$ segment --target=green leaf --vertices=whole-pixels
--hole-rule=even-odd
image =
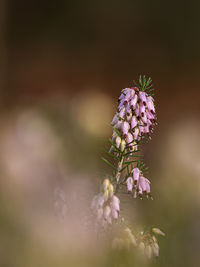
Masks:
[[[138,152],[141,150],[135,150],[137,151],[126,152],[128,153],[122,155],[125,157],[129,156],[127,157],[132,157],[136,156],[132,154]]]
[[[106,159],[103,157],[101,157],[102,160],[111,167],[117,171],[118,171],[116,167]]]
[[[104,149],[102,149],[104,153],[105,153],[109,156],[115,159],[119,159],[112,153],[111,153]]]
[[[125,121],[125,119],[121,117],[118,115],[117,114],[118,119],[124,121]]]
[[[134,80],[133,83],[137,88],[138,86],[138,85]]]
[[[149,77],[146,84],[147,86],[152,82],[151,77]]]
[[[129,177],[129,168],[127,164],[126,169],[127,167],[127,173]]]
[[[142,76],[140,74],[139,79],[139,83],[141,87],[142,85]]]
[[[133,163],[131,163],[131,169],[133,169]]]
[[[135,161],[130,161],[124,162],[124,164],[128,164],[129,165],[135,162],[137,162],[137,160],[133,160]]]
[[[132,157],[145,157],[142,155],[135,155]]]
[[[121,172],[123,172],[126,168],[128,166],[123,167],[120,171]]]
[[[121,136],[121,135],[119,131],[114,127],[112,126],[113,129],[120,138]]]
[[[154,91],[154,88],[152,88],[147,91],[149,92]]]
[[[117,152],[121,153],[121,150],[118,148],[117,148],[115,143],[110,139],[109,140],[109,141],[114,147],[117,151]]]

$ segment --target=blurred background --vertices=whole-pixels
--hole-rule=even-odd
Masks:
[[[0,7],[0,199],[0,267],[63,266],[116,266],[116,261],[123,266],[137,266],[123,255],[112,261],[112,257],[94,241],[93,234],[89,226],[89,205],[94,193],[98,192],[100,182],[110,171],[100,159],[103,148],[108,148],[107,140],[112,132],[108,125],[112,118],[116,101],[121,89],[132,85],[133,80],[138,79],[139,73],[152,77],[155,89],[155,98],[159,122],[151,142],[144,147],[145,161],[149,166],[149,178],[152,182],[154,201],[140,201],[127,198],[122,203],[122,212],[128,207],[127,218],[133,226],[152,225],[158,226],[166,233],[166,237],[160,241],[161,251],[160,258],[148,265],[172,267],[182,266],[199,266],[200,232],[200,146],[199,138],[200,126],[200,93],[199,88],[200,50],[200,1],[195,1],[126,1],[86,1],[76,0],[72,1],[0,0]]]

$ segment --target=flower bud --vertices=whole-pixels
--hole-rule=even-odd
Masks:
[[[104,179],[103,186],[103,188],[104,192],[107,188],[108,190],[108,188],[110,184],[110,183],[109,179]]]
[[[159,228],[152,228],[152,232],[158,235],[166,236],[165,235],[164,231],[163,233]]]
[[[112,184],[110,182],[109,189],[109,197],[112,197],[114,192],[114,189]]]
[[[155,236],[153,234],[152,238],[155,243],[157,243],[157,240]]]
[[[109,192],[107,188],[104,192],[104,200],[107,201],[109,197]]]
[[[119,136],[117,136],[115,141],[117,149],[118,147],[119,149],[121,142],[121,137]]]
[[[126,143],[124,139],[122,139],[121,143],[120,150],[123,152],[126,146]]]

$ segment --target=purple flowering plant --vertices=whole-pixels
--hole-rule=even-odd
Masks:
[[[112,243],[113,249],[125,247],[129,249],[136,247],[148,258],[159,255],[159,247],[156,235],[165,235],[159,228],[151,227],[147,227],[143,232],[135,233],[124,223],[124,219],[120,215],[120,200],[117,195],[121,187],[126,186],[126,192],[134,198],[145,198],[152,199],[150,182],[146,175],[148,169],[142,160],[142,156],[139,154],[140,145],[149,141],[157,121],[154,100],[154,91],[151,78],[146,79],[146,76],[140,76],[138,83],[134,81],[134,87],[123,89],[119,97],[116,112],[111,123],[113,131],[112,137],[109,141],[111,146],[109,151],[106,152],[110,159],[102,158],[112,169],[112,176],[104,180],[102,185],[101,192],[93,198],[91,206],[95,216],[95,223],[97,227],[106,231],[115,224],[123,223],[123,227],[124,235],[119,238],[114,238]]]

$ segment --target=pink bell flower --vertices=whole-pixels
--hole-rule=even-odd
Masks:
[[[143,118],[141,118],[144,123],[147,123],[147,119],[148,120],[145,112],[144,116],[141,117]]]
[[[132,170],[134,182],[136,185],[139,179],[140,173],[140,171],[137,167]]]
[[[132,143],[134,139],[133,138],[133,137],[131,133],[127,133],[126,140],[127,143],[131,146]]]
[[[144,105],[146,105],[147,100],[146,96],[147,96],[145,92],[141,91],[139,93],[139,97],[143,104]]]
[[[128,177],[126,182],[127,184],[127,190],[128,192],[132,192],[133,188],[133,178],[132,177]]]
[[[137,118],[140,116],[140,108],[138,104],[136,105],[135,114]]]
[[[123,119],[125,115],[126,110],[124,106],[120,111],[118,115],[119,115],[119,117]]]
[[[143,103],[139,105],[139,112],[141,117],[143,117],[145,113],[145,105],[144,107]]]
[[[121,121],[117,120],[119,121],[114,125],[114,128],[119,129],[121,129],[122,125],[122,121]]]
[[[115,116],[114,116],[112,121],[111,124],[114,125],[118,122],[119,119],[118,118],[116,113]]]
[[[138,122],[136,118],[136,116],[133,116],[131,120],[131,129],[135,128],[137,126]]]
[[[124,136],[126,136],[127,135],[130,128],[130,127],[129,123],[125,121],[125,122],[122,123],[122,131]]]
[[[137,108],[136,107],[137,102],[138,100],[138,96],[135,94],[133,98],[131,99],[130,103],[130,107],[133,109]]]
[[[151,113],[155,114],[153,113],[155,113],[155,109],[153,101],[153,98],[150,96],[148,96],[147,99],[147,106],[149,110],[150,112],[151,110]]]

